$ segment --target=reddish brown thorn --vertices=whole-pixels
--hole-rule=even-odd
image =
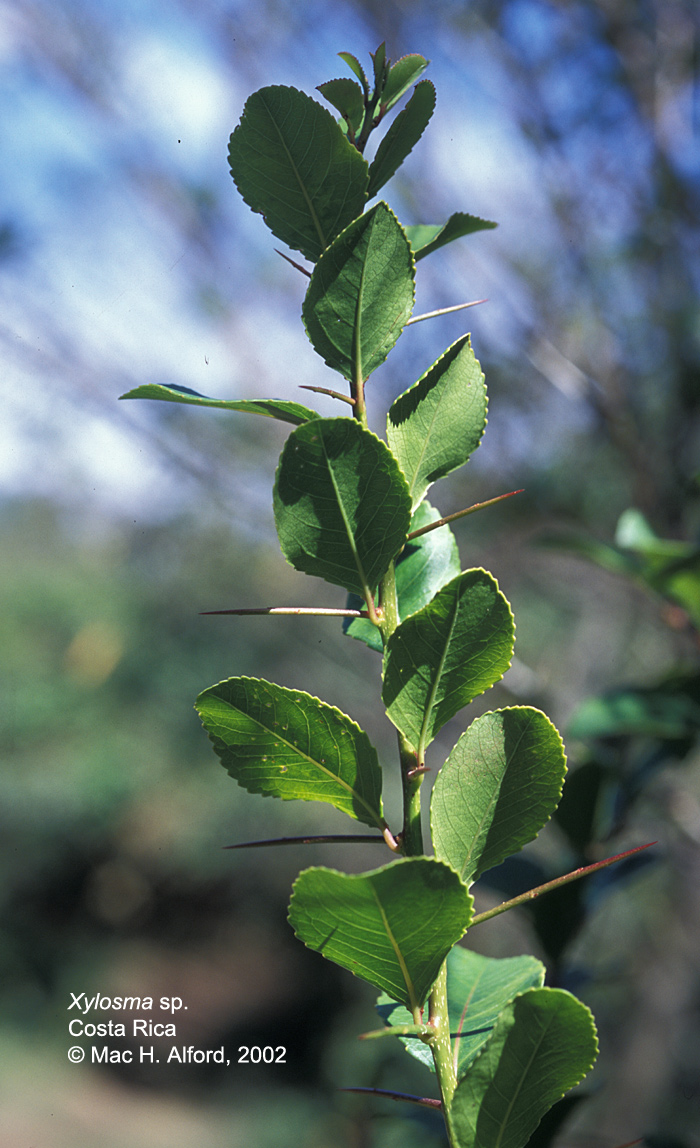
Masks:
[[[442,1105],[441,1100],[425,1097],[420,1097],[412,1095],[380,1089],[361,1087],[340,1088],[340,1091],[346,1092],[371,1094],[399,1102],[406,1102],[426,1107],[441,1109]]]
[[[311,278],[311,272],[282,252],[277,249],[273,249],[284,259],[308,278]]]
[[[645,850],[658,843],[655,841],[639,846],[584,867],[579,868],[569,873],[545,883],[507,901],[492,909],[476,915],[472,919],[470,927],[490,919],[517,906],[523,904],[559,887],[581,878]]]

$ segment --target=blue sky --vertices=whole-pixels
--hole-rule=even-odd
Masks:
[[[92,3],[38,6],[34,20],[17,8],[0,39],[3,165],[1,218],[15,237],[0,268],[5,354],[6,416],[0,428],[0,492],[56,495],[132,516],[170,513],[196,494],[197,481],[168,482],[173,461],[147,435],[162,426],[160,413],[115,402],[119,390],[147,381],[173,382],[224,397],[295,396],[297,371],[310,383],[333,385],[326,368],[311,354],[298,319],[303,287],[277,257],[265,226],[238,198],[227,170],[225,146],[249,92],[265,83],[288,83],[307,90],[345,69],[336,52],[350,49],[367,63],[374,36],[351,4],[274,5],[231,4]],[[549,267],[554,279],[565,262],[548,200],[553,179],[565,187],[598,161],[602,177],[585,186],[592,235],[612,248],[635,206],[608,191],[619,167],[644,164],[644,141],[624,106],[605,106],[619,145],[613,149],[582,124],[569,132],[559,171],[546,170],[515,124],[518,89],[486,29],[460,40],[451,25],[461,6],[447,3],[430,10],[414,7],[405,21],[403,50],[418,50],[432,59],[428,75],[439,89],[435,120],[386,197],[405,222],[438,222],[457,209],[499,220],[499,230],[472,237],[420,265],[417,311],[487,296],[489,304],[468,314],[478,354],[516,350],[522,330],[539,321],[536,301],[512,263]],[[592,97],[585,84],[611,70],[610,55],[591,47],[586,19],[524,0],[508,7],[508,35],[515,46],[522,41],[548,71],[562,119],[575,121]],[[550,416],[577,432],[588,417],[577,395],[577,367],[563,347],[544,348],[553,391]],[[440,320],[444,327],[402,337],[393,369],[383,368],[388,387],[405,371],[424,370],[465,325]],[[510,450],[525,455],[538,447],[523,415],[509,433]],[[566,67],[559,63],[562,42],[570,52]],[[626,281],[617,290],[620,301],[631,288]],[[479,453],[488,466],[488,444]],[[219,35],[226,15],[227,40]]]

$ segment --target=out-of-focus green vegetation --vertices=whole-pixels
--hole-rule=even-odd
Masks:
[[[343,1116],[333,1115],[327,1091],[344,1067],[330,1071],[325,1044],[339,1010],[363,1008],[371,1024],[371,994],[348,990],[334,970],[296,944],[284,921],[288,886],[295,859],[279,849],[270,866],[258,853],[232,855],[221,850],[233,841],[334,826],[332,812],[322,826],[312,809],[298,811],[269,801],[262,810],[225,775],[212,752],[191,704],[202,684],[231,672],[266,665],[269,673],[295,680],[305,660],[262,619],[243,626],[197,616],[200,608],[248,598],[257,582],[273,594],[278,581],[267,547],[239,547],[231,535],[184,520],[166,527],[134,528],[105,521],[81,521],[46,502],[15,503],[3,508],[2,631],[2,867],[1,956],[5,1054],[11,1062],[9,1122],[21,1121],[28,1066],[43,1098],[32,1110],[32,1129],[51,1128],[47,1109],[55,1110],[60,1131],[52,1143],[94,1144],[94,1132],[70,1105],[75,1087],[102,1109],[101,1144],[145,1144],[159,1107],[164,1119],[152,1143],[223,1143],[306,1144],[310,1135],[342,1136]],[[189,1009],[177,1017],[178,1043],[237,1051],[239,1043],[286,1045],[286,1064],[217,1070],[155,1066],[79,1067],[67,1062],[70,993],[182,996]],[[317,676],[338,677],[332,647],[347,644],[335,622],[335,639],[319,626],[310,655],[316,663],[328,636],[331,652]],[[163,1098],[149,1110],[136,1083]],[[352,1080],[361,1083],[373,1072],[371,1055]],[[109,1133],[109,1109],[120,1111],[118,1132]],[[110,1045],[132,1048],[128,1038]]]

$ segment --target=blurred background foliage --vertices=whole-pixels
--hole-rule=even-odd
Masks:
[[[256,674],[324,697],[360,721],[390,763],[394,736],[376,706],[378,659],[328,621],[200,618],[198,611],[235,605],[341,603],[333,589],[293,575],[276,550],[269,491],[284,433],[278,426],[226,413],[115,402],[140,382],[177,383],[223,398],[300,397],[297,384],[335,385],[311,351],[298,319],[305,281],[276,255],[265,227],[237,198],[226,167],[226,143],[248,93],[267,82],[312,89],[342,71],[338,50],[365,56],[385,39],[392,59],[414,50],[429,57],[439,102],[433,125],[387,194],[404,223],[440,222],[457,209],[499,220],[499,231],[472,236],[420,263],[417,311],[489,297],[467,315],[491,395],[490,427],[475,460],[438,493],[443,514],[521,486],[524,493],[457,526],[463,564],[491,568],[513,605],[518,625],[517,663],[480,709],[521,701],[543,706],[565,733],[572,770],[560,814],[531,848],[481,881],[482,908],[567,869],[654,839],[648,861],[620,868],[474,930],[469,943],[496,956],[532,950],[548,962],[550,982],[571,986],[595,1009],[601,1030],[601,1060],[556,1144],[608,1148],[642,1135],[653,1148],[696,1148],[700,1143],[700,883],[698,402],[699,16],[694,0],[401,0],[292,3],[288,0],[3,0],[1,14],[0,338],[4,357],[3,418],[0,424],[2,845],[2,1142],[62,1148],[170,1147],[431,1148],[442,1140],[429,1114],[335,1091],[354,1084],[429,1093],[432,1082],[403,1050],[358,1044],[354,1035],[375,1025],[372,992],[296,944],[284,919],[289,886],[298,869],[314,861],[360,871],[384,860],[373,848],[317,847],[231,854],[220,848],[237,840],[348,829],[334,812],[265,801],[240,791],[217,764],[191,706],[199,690],[230,674]],[[183,996],[178,1045],[286,1044],[286,1067],[72,1066],[66,1059],[69,992]],[[389,403],[465,329],[464,315],[412,326],[370,386],[376,429]],[[462,728],[458,719],[435,744],[436,764]],[[388,812],[397,810],[396,786],[388,779]]]

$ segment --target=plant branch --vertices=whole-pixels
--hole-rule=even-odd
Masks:
[[[399,750],[403,796],[403,810],[404,818],[402,834],[402,840],[404,851],[407,856],[420,856],[424,853],[421,820],[421,786],[424,770],[419,769],[416,754],[402,734],[398,733]]]
[[[471,922],[470,928],[522,904],[530,901],[550,891],[625,859],[658,843],[654,841],[632,849],[585,867],[580,868],[528,891],[488,911],[475,915]]]
[[[432,318],[455,312],[487,302],[486,298],[465,303],[442,308],[418,315],[410,318],[405,325],[406,326],[420,322]]]
[[[434,1034],[429,1043],[432,1054],[445,1111],[449,1110],[457,1084],[457,1079],[449,1029],[449,1014],[447,998],[447,964],[446,959],[442,965],[429,999],[429,1022]]]
[[[470,507],[446,516],[412,532],[407,537],[408,542],[431,531],[439,528],[451,522],[464,517],[495,504],[522,492],[524,488],[497,496],[489,500],[475,504]]]
[[[395,573],[395,563],[392,562],[381,581],[379,589],[379,603],[382,613],[381,633],[385,645],[399,623],[398,602]]]

